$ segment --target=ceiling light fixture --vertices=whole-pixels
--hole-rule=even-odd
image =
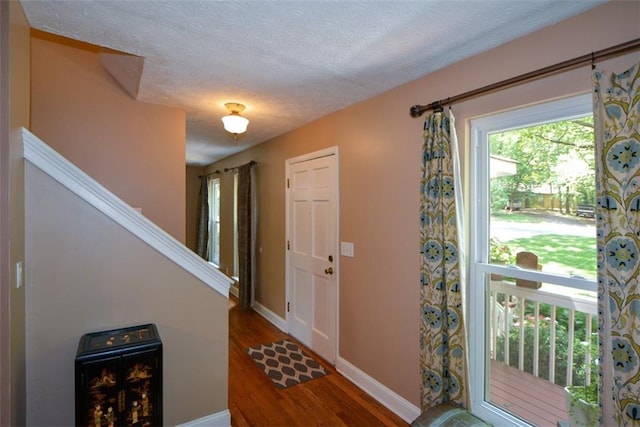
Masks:
[[[230,114],[222,117],[223,126],[225,130],[233,134],[235,140],[237,137],[237,135],[246,132],[249,121],[247,118],[241,116],[240,113],[245,110],[245,105],[237,103],[226,103],[225,106],[230,112]]]

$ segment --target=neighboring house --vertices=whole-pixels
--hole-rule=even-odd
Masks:
[[[369,385],[394,410],[409,417],[420,405],[418,207],[422,122],[409,116],[410,105],[430,102],[639,37],[640,3],[615,1],[460,62],[375,97],[346,108],[210,166],[190,171],[185,182],[184,139],[169,148],[142,130],[123,144],[131,129],[123,126],[105,141],[99,131],[114,120],[99,102],[116,96],[117,85],[105,74],[78,66],[77,58],[89,58],[97,53],[81,48],[67,66],[77,66],[70,83],[63,73],[51,80],[44,65],[75,46],[62,47],[32,36],[17,2],[2,2],[1,93],[2,210],[0,217],[2,252],[0,300],[0,341],[2,360],[0,367],[0,425],[25,424],[28,408],[37,412],[37,404],[28,401],[29,395],[57,394],[37,382],[24,385],[31,361],[25,357],[33,346],[28,340],[30,326],[37,325],[42,314],[29,310],[24,288],[12,287],[17,262],[27,262],[27,271],[38,268],[25,259],[24,199],[20,142],[14,131],[23,125],[35,132],[64,132],[58,144],[66,157],[77,159],[83,169],[182,242],[193,218],[185,218],[185,188],[193,187],[198,174],[256,159],[258,166],[258,263],[256,300],[277,317],[285,318],[284,187],[285,159],[337,145],[340,153],[340,239],[355,243],[355,257],[340,259],[338,368],[348,369],[356,382]],[[589,69],[582,68],[454,105],[464,165],[466,120],[472,117],[590,90]],[[73,81],[76,72],[86,76],[93,103],[72,111],[61,111],[41,101],[53,90],[76,96],[81,80]],[[223,201],[221,263],[223,269],[232,263],[229,204]],[[171,108],[145,105],[139,109],[170,118],[171,126],[184,126],[184,114]],[[219,384],[226,384],[226,364],[220,360],[219,369],[208,373]],[[129,119],[150,129],[160,123],[133,116]],[[221,182],[223,198],[232,194],[232,179]],[[191,418],[209,415],[193,408],[185,408]],[[226,392],[221,390],[215,405],[226,405]],[[37,135],[54,146],[59,136]],[[88,287],[94,286],[90,269],[84,278]],[[625,61],[612,61],[620,71]],[[42,421],[46,414],[28,414]],[[102,273],[110,260],[95,269]],[[74,310],[70,305],[55,310]],[[148,202],[147,194],[158,195]]]

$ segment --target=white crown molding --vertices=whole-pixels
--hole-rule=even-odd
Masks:
[[[26,129],[22,128],[24,147],[24,158],[110,218],[119,224],[175,263],[227,298],[233,280],[212,266],[170,235],[134,209],[63,157]]]
[[[420,409],[352,364],[338,356],[336,367],[337,371],[379,402],[407,422],[410,423],[416,419],[420,414]]]

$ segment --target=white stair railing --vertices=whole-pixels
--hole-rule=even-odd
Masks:
[[[22,132],[24,147],[24,158],[94,207],[175,263],[227,298],[233,280],[195,254],[184,245],[134,209],[58,153],[34,135],[28,130],[23,128]]]

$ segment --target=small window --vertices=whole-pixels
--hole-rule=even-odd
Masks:
[[[210,218],[209,223],[209,245],[210,261],[219,266],[220,264],[220,178],[209,179],[209,204],[210,210],[209,214]]]

